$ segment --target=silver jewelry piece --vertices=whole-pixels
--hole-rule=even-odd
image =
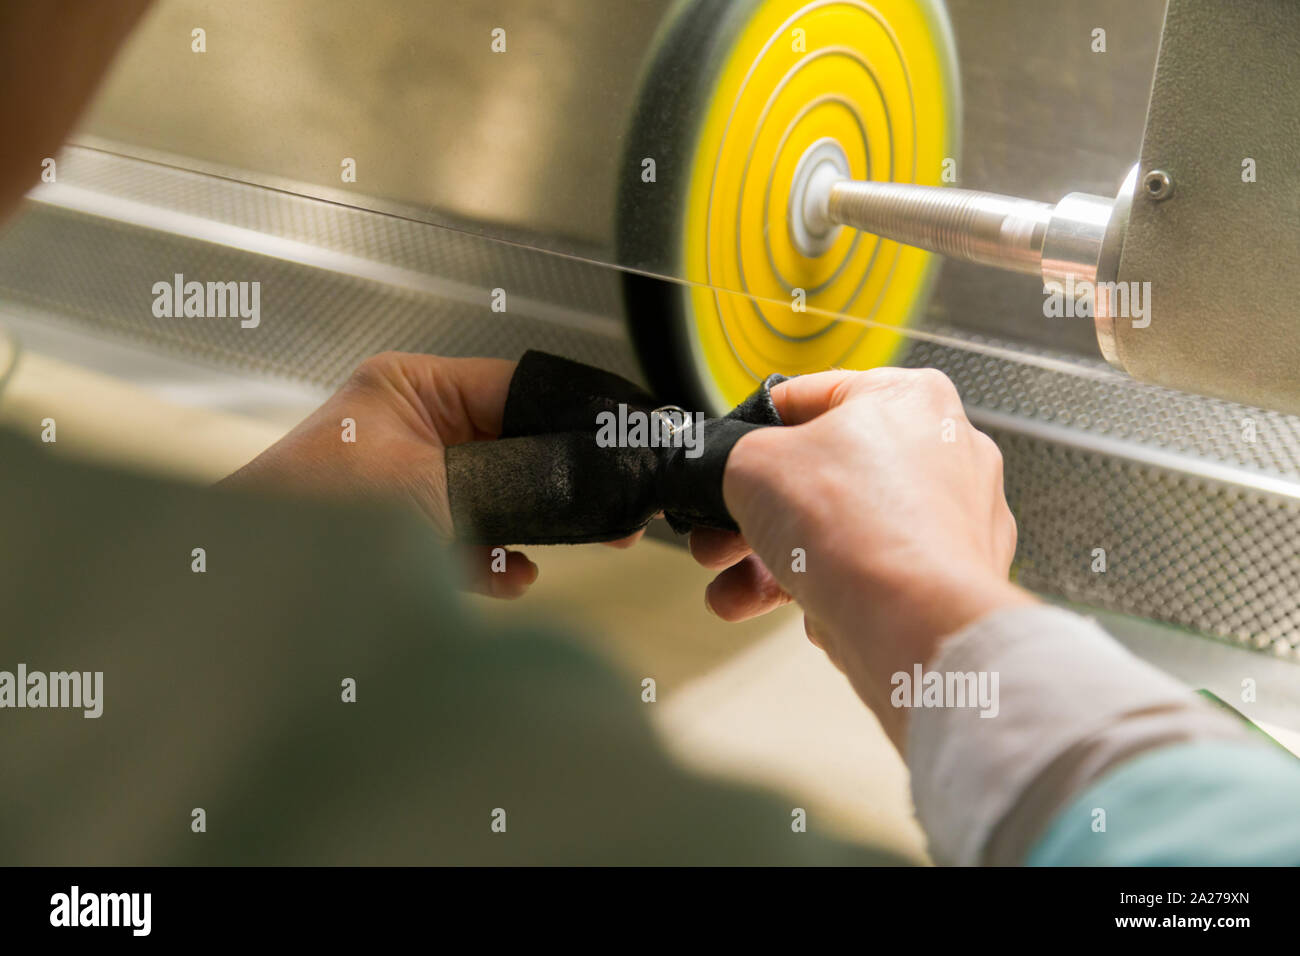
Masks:
[[[651,414],[664,423],[670,436],[673,436],[691,426],[693,422],[690,415],[681,407],[674,405],[666,405],[653,410]],[[668,412],[674,412],[680,415],[680,424],[667,415]]]

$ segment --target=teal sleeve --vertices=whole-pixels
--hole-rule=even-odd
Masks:
[[[1182,866],[1187,865],[1300,865],[1300,762],[1283,749],[1266,743],[1229,743],[1208,741],[1167,746],[1131,760],[1101,779],[1059,813],[1025,859],[1028,865]]]

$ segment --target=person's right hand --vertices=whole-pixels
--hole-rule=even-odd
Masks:
[[[952,382],[939,371],[884,368],[864,372],[834,371],[797,377],[774,387],[773,399],[788,427],[758,429],[742,438],[731,451],[724,479],[724,498],[743,535],[700,529],[692,535],[691,552],[704,566],[722,570],[705,594],[710,610],[727,620],[741,620],[796,599],[805,612],[808,635],[847,676],[901,750],[907,712],[890,707],[891,675],[931,661],[942,639],[993,610],[1035,600],[1007,580],[1016,540],[1015,524],[1003,494],[1001,454],[992,440],[969,423]]]

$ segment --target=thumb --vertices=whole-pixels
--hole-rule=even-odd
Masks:
[[[778,384],[771,391],[772,400],[785,425],[799,425],[811,420],[842,403],[863,388],[868,386],[876,373],[889,370],[858,371],[838,369],[793,377]]]

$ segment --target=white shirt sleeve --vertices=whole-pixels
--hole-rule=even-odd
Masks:
[[[1131,654],[1091,621],[1058,608],[1044,605],[1010,608],[990,614],[947,640],[926,672],[972,674],[997,675],[997,710],[952,706],[916,706],[909,715],[907,755],[915,804],[935,862],[964,865],[1019,863],[1053,817],[1074,796],[1124,759],[1156,747],[1187,740],[1248,738],[1249,730],[1239,721],[1211,706],[1183,685]]]

